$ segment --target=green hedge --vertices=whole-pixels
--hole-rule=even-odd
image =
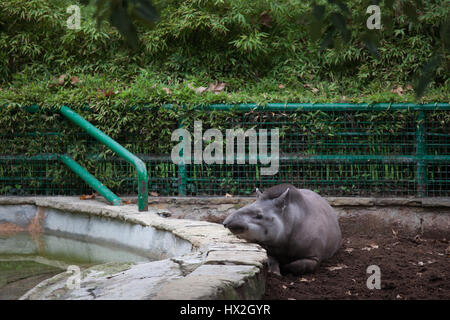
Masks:
[[[370,163],[363,161],[344,161],[337,163],[311,163],[281,162],[280,173],[273,177],[262,177],[258,175],[258,169],[251,165],[239,166],[198,165],[187,167],[189,180],[186,189],[188,194],[251,194],[256,186],[264,187],[282,181],[295,181],[309,187],[308,180],[316,180],[312,186],[322,193],[332,195],[415,195],[416,168],[414,163],[389,163],[389,157],[399,155],[416,155],[417,112],[406,110],[336,112],[270,112],[262,110],[249,112],[200,110],[195,108],[174,106],[170,109],[157,107],[137,106],[132,111],[126,105],[95,107],[88,111],[85,107],[72,107],[93,124],[147,162],[151,184],[149,189],[162,194],[179,194],[179,168],[170,161],[169,155],[176,142],[171,141],[171,133],[181,125],[193,132],[193,122],[200,119],[203,123],[203,129],[216,128],[222,131],[233,128],[280,128],[281,154],[297,153],[304,156],[313,155],[345,155],[350,160],[352,155],[383,155],[388,162]],[[29,113],[16,106],[1,108],[0,117],[0,194],[75,194],[89,192],[89,188],[65,167],[55,161],[7,160],[7,156],[33,156],[43,154],[67,153],[112,190],[121,194],[135,193],[137,189],[134,169],[56,112],[45,108],[36,113]],[[427,111],[426,116],[426,152],[430,155],[450,155],[450,150],[450,111]],[[450,183],[448,162],[428,168],[428,178],[432,186],[429,195],[444,195]],[[432,180],[442,180],[442,187],[433,185]],[[14,183],[7,182],[15,179]]]
[[[414,100],[411,90],[407,90],[408,84],[414,84],[414,76],[436,51],[444,47],[439,31],[450,12],[445,0],[424,2],[424,11],[419,13],[418,22],[411,22],[404,12],[409,6],[409,1],[396,1],[392,8],[387,1],[381,4],[382,20],[386,27],[381,31],[372,31],[379,36],[379,59],[374,59],[359,38],[366,31],[365,22],[368,16],[365,12],[371,1],[353,0],[347,2],[350,11],[351,41],[345,45],[338,32],[334,38],[336,48],[321,50],[320,41],[309,41],[311,6],[309,2],[285,0],[280,1],[202,0],[185,1],[177,0],[156,1],[160,9],[161,20],[152,28],[139,27],[140,47],[136,50],[129,49],[116,30],[105,22],[99,30],[92,16],[95,7],[81,4],[82,14],[81,30],[68,30],[66,7],[79,2],[75,0],[48,1],[38,0],[5,0],[0,3],[0,103],[37,104],[47,106],[62,104],[104,104],[104,100],[113,100],[130,105],[137,103],[175,103],[193,105],[200,103],[229,102],[302,102],[319,101],[334,102],[345,101],[360,102],[409,101]],[[422,101],[449,101],[449,70],[448,58],[438,69],[432,88]],[[226,82],[227,86],[222,94],[196,94],[186,85],[207,86],[215,81]],[[322,29],[329,28],[329,16],[338,9],[328,5]],[[64,74],[68,76],[63,86],[55,85],[55,79]],[[402,96],[389,91],[400,87],[404,89]],[[69,76],[76,76],[80,81],[72,85]],[[118,93],[105,97],[102,92]]]

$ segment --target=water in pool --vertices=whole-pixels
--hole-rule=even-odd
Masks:
[[[65,272],[70,265],[75,265],[82,269],[98,264],[109,262],[141,262],[157,260],[157,257],[153,257],[144,252],[111,244],[90,242],[79,239],[69,238],[63,235],[42,234],[38,237],[26,232],[19,232],[11,235],[0,235],[0,300],[17,299],[40,282],[61,272]]]

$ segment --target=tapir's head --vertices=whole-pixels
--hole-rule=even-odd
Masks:
[[[228,216],[222,224],[232,232],[239,237],[247,240],[265,245],[270,245],[277,244],[277,241],[285,231],[285,225],[283,221],[284,212],[288,203],[290,189],[295,187],[288,185],[279,185],[277,189],[271,188],[262,193],[258,189],[256,190],[257,198],[255,202],[240,209]]]

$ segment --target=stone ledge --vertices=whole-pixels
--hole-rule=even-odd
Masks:
[[[446,207],[450,207],[450,197],[411,198],[407,197],[391,197],[387,198],[367,197],[323,197],[333,206],[401,206]],[[224,197],[197,197],[193,198],[185,197],[154,197],[149,199],[149,203],[154,205],[163,204],[194,205],[219,205],[218,210],[220,211],[224,211],[237,205],[242,206],[250,203],[254,201],[255,197],[232,197],[228,198]],[[128,197],[129,200],[136,201],[134,197]]]
[[[156,300],[195,300],[216,299],[221,299],[225,298],[230,299],[261,299],[259,292],[264,292],[264,290],[258,289],[256,295],[252,285],[246,287],[245,284],[253,278],[257,278],[262,271],[262,269],[252,266],[220,265],[202,265],[187,276],[183,278],[171,281],[162,288],[154,298]]]
[[[122,206],[110,206],[101,196],[94,200],[80,200],[79,197],[54,196],[50,197],[36,196],[29,197],[13,196],[0,197],[0,204],[6,205],[11,204],[30,204],[53,207],[56,206],[61,209],[68,207],[75,212],[79,211],[76,206],[71,205],[70,202],[84,203],[82,212],[90,206],[91,214],[105,207],[109,207],[111,211],[103,213],[113,215],[117,208],[134,208],[129,211],[136,212],[138,207],[133,203],[137,202],[136,197],[122,197],[129,200],[134,204]],[[370,197],[323,197],[333,206],[393,206],[436,207],[450,207],[450,197],[433,197],[417,198],[395,197],[384,198]],[[215,205],[219,205],[219,211],[225,211],[231,208],[245,205],[254,202],[254,197],[234,197],[229,198],[223,197],[149,197],[149,205],[167,204],[190,205],[204,205],[208,206]],[[158,213],[158,209],[153,209],[153,213]],[[119,209],[122,211],[127,209]]]

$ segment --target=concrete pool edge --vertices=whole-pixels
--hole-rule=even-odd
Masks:
[[[140,225],[171,233],[175,236],[190,242],[193,249],[190,253],[158,261],[131,265],[126,270],[122,270],[116,274],[104,273],[94,279],[90,278],[80,284],[94,283],[96,289],[100,287],[104,290],[111,290],[112,286],[108,286],[112,279],[120,279],[126,284],[133,283],[133,289],[142,294],[123,293],[109,294],[102,296],[91,295],[92,290],[71,293],[66,290],[62,295],[53,293],[61,289],[69,275],[61,274],[45,281],[34,288],[23,298],[34,299],[38,298],[49,299],[57,299],[63,297],[69,299],[99,298],[140,299],[184,299],[188,300],[209,299],[260,299],[264,293],[265,285],[265,268],[267,257],[265,250],[255,244],[248,243],[233,236],[229,231],[219,224],[201,221],[182,219],[168,219],[158,215],[158,210],[150,208],[148,212],[139,212],[136,205],[112,206],[97,200],[81,200],[77,197],[12,197],[0,197],[0,206],[13,205],[32,205],[38,208],[48,208],[76,214],[84,214],[112,219]],[[145,281],[146,275],[150,268],[160,270],[161,274],[165,274],[167,269],[174,269],[173,274],[169,277],[169,281],[153,284],[158,288],[157,292],[146,292]],[[93,266],[90,271],[97,270],[101,267]],[[115,287],[120,283],[115,280]]]

